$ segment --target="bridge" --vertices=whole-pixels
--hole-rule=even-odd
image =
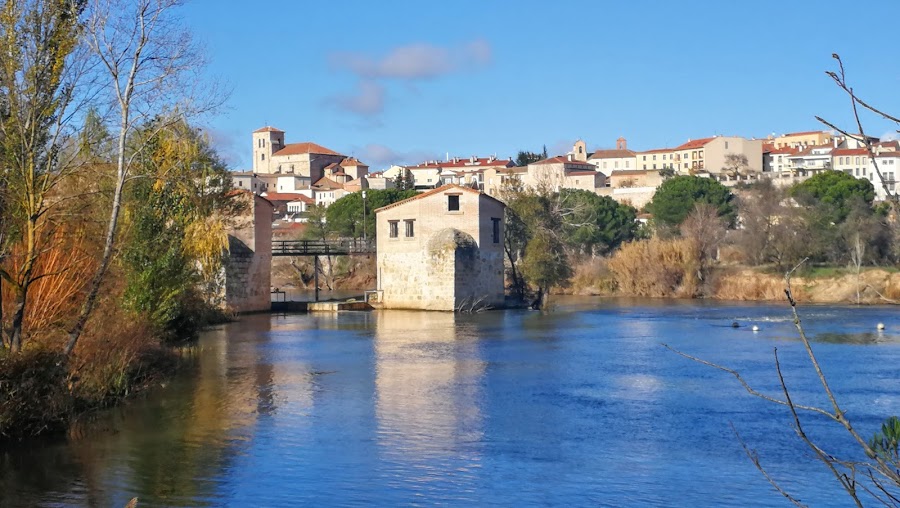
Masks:
[[[340,239],[338,240],[273,240],[272,245],[272,257],[285,256],[329,256],[363,254],[375,253],[375,246],[373,241],[358,239]]]
[[[336,240],[272,240],[272,257],[302,256],[313,257],[314,265],[313,271],[314,275],[315,301],[319,302],[319,256],[326,256],[366,254],[374,253],[376,249],[374,241],[359,239],[340,239]]]

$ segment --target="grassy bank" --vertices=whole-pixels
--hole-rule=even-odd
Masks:
[[[689,298],[693,297],[743,301],[780,301],[784,299],[784,275],[770,267],[748,267],[737,265],[716,265],[707,270],[702,281],[697,278],[694,264],[683,256],[684,252],[671,246],[662,248],[646,245],[639,256],[631,256],[627,263],[621,259],[593,258],[576,264],[570,286],[557,292],[565,294],[609,296],[636,296],[658,298]],[[861,270],[858,278],[855,270],[843,267],[815,266],[798,272],[792,279],[794,295],[799,301],[813,303],[856,304],[859,291],[859,304],[897,303],[900,299],[900,272],[892,267],[866,267]]]

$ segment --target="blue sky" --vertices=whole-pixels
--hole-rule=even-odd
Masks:
[[[251,131],[268,124],[286,131],[286,142],[312,141],[370,163],[374,169],[446,156],[514,156],[519,149],[560,153],[576,139],[583,138],[590,149],[613,147],[618,136],[626,137],[631,149],[641,150],[678,145],[687,140],[716,134],[750,136],[820,129],[814,114],[848,126],[852,120],[848,101],[824,73],[836,68],[831,53],[841,54],[856,92],[889,112],[900,113],[898,41],[892,23],[900,14],[900,1],[871,1],[855,9],[845,2],[812,1],[566,1],[342,2],[194,0],[183,9],[182,15],[210,56],[209,75],[225,82],[233,90],[225,109],[205,123],[223,156],[238,170],[250,167]],[[895,125],[865,116],[867,133],[879,136],[895,129]]]

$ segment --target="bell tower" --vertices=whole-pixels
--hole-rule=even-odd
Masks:
[[[268,174],[273,173],[276,166],[271,163],[271,159],[272,155],[284,147],[284,131],[268,126],[253,132],[253,164],[252,169],[254,173]]]

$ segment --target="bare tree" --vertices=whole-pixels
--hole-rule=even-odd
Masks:
[[[706,281],[705,275],[708,271],[710,263],[717,258],[718,249],[725,236],[727,230],[725,221],[718,216],[718,211],[715,206],[705,203],[697,203],[694,209],[680,226],[681,235],[691,243],[697,263],[697,276],[699,281]]]
[[[90,0],[85,28],[86,40],[106,79],[105,97],[109,98],[111,110],[118,112],[114,123],[117,129],[115,184],[105,238],[103,254],[78,317],[69,332],[65,353],[71,354],[95,305],[99,291],[113,254],[122,203],[123,190],[130,177],[134,160],[154,138],[152,134],[130,144],[135,129],[155,117],[168,112],[174,122],[182,117],[207,112],[221,103],[222,95],[214,88],[203,88],[207,81],[199,75],[205,62],[202,54],[194,43],[189,32],[180,24],[175,11],[183,3],[179,0]],[[156,128],[160,131],[168,126],[167,122],[159,122]]]
[[[852,134],[846,129],[841,129],[833,123],[821,117],[815,116],[818,121],[851,139],[855,139],[864,146],[882,187],[895,213],[900,213],[900,194],[890,188],[877,162],[875,148],[867,135],[860,117],[860,109],[867,110],[882,118],[900,125],[900,119],[883,111],[863,100],[855,93],[853,88],[848,82],[843,62],[837,53],[831,54],[838,64],[838,71],[827,71],[826,73],[842,91],[846,93],[850,100],[855,124],[858,134]]]
[[[791,286],[791,275],[805,260],[785,273],[785,295],[790,306],[793,320],[811,368],[819,382],[823,394],[828,403],[827,407],[807,405],[796,402],[785,380],[776,347],[774,351],[775,369],[781,391],[781,396],[767,394],[751,386],[737,370],[707,361],[674,349],[664,343],[663,346],[686,358],[733,375],[749,394],[775,404],[789,408],[794,432],[812,452],[814,457],[825,465],[856,506],[863,507],[863,497],[868,496],[876,502],[885,506],[900,506],[900,456],[898,452],[900,441],[900,419],[890,417],[872,439],[866,440],[855,427],[833,392],[802,325]],[[868,459],[863,461],[838,457],[812,438],[805,430],[805,415],[819,415],[840,426]],[[756,453],[742,441],[745,451],[754,464],[780,493],[797,506],[803,506],[798,499],[785,490],[765,469]]]
[[[725,155],[724,161],[725,160],[722,172],[733,177],[737,177],[747,173],[750,168],[748,157],[743,154],[730,153]]]
[[[0,279],[9,285],[14,295],[11,323],[3,341],[13,353],[19,351],[23,342],[23,325],[30,287],[40,278],[52,275],[37,272],[38,260],[48,249],[54,223],[49,214],[62,201],[53,195],[59,185],[78,166],[72,156],[73,120],[84,100],[83,87],[88,67],[79,38],[79,19],[85,2],[64,0],[9,0],[0,7],[0,105],[0,162],[3,168],[0,179],[3,189],[0,198],[0,260]]]

